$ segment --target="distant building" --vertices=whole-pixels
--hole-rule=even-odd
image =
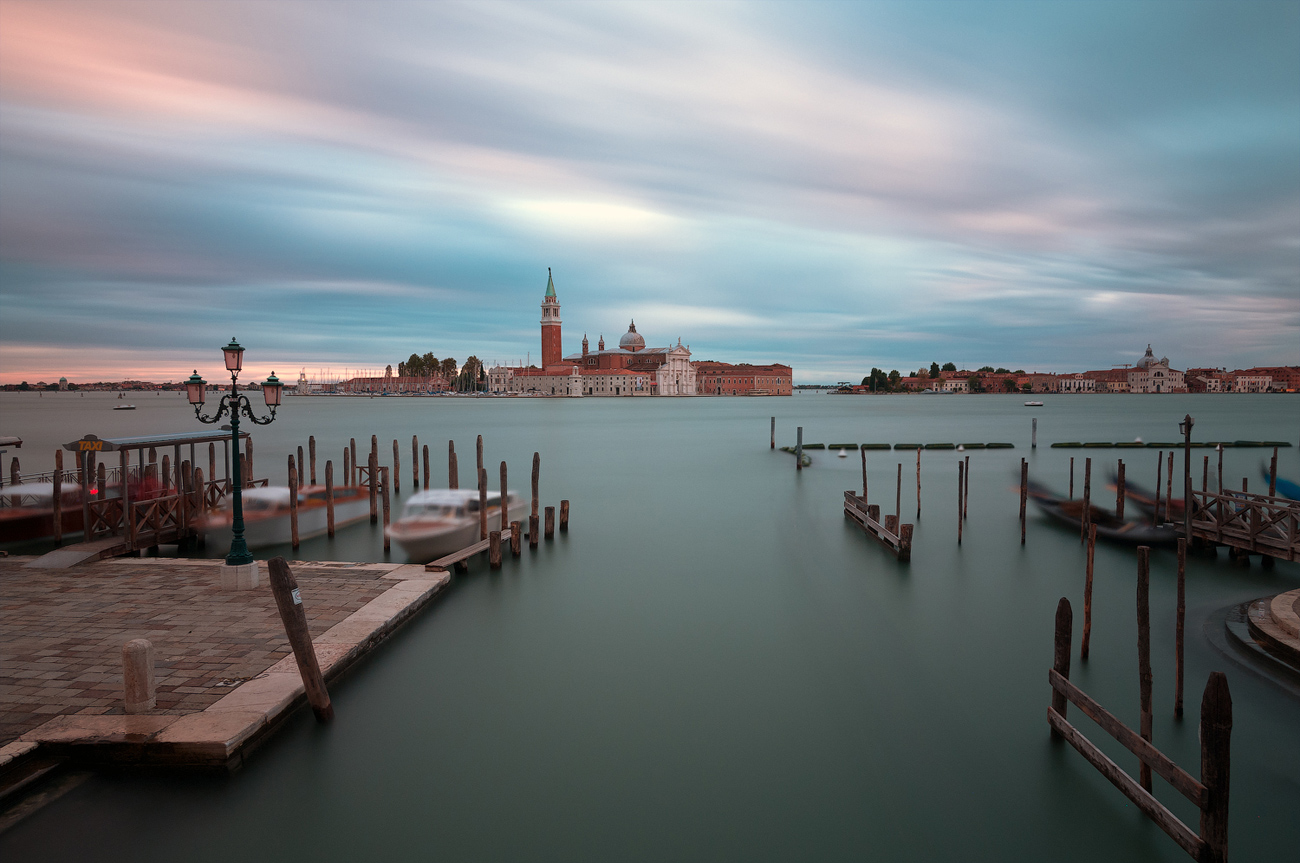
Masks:
[[[1016,374],[1015,379],[1018,387],[1023,391],[1026,384],[1029,385],[1029,393],[1051,393],[1057,391],[1057,375],[1041,373]]]
[[[1269,379],[1268,389],[1272,391],[1289,392],[1300,391],[1300,366],[1282,366],[1280,367],[1255,367],[1238,371],[1231,373],[1239,379],[1244,376],[1251,381],[1249,385],[1258,386],[1258,380],[1266,375]]]
[[[1269,392],[1272,384],[1272,375],[1257,369],[1236,371],[1232,373],[1233,383],[1233,392],[1244,393],[1254,393]]]
[[[58,391],[66,391],[68,388],[68,382],[66,377],[60,377],[58,383]]]
[[[1128,368],[1115,368],[1107,370],[1100,370],[1086,371],[1080,374],[1094,381],[1094,391],[1101,393],[1125,393],[1129,392]]]
[[[1171,368],[1167,357],[1158,360],[1154,357],[1150,343],[1145,354],[1134,367],[1128,370],[1129,391],[1135,393],[1162,393],[1187,392],[1183,372]]]
[[[791,367],[781,364],[760,365],[734,364],[712,361],[701,361],[695,363],[697,393],[704,395],[791,395],[793,390]]]
[[[1057,392],[1076,394],[1081,393],[1095,393],[1097,381],[1083,373],[1069,375],[1060,375],[1057,379]]]

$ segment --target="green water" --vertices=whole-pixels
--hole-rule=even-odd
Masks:
[[[1070,458],[1094,457],[1094,496],[1104,500],[1102,467],[1124,457],[1130,480],[1154,486],[1156,452],[1049,450],[1054,440],[1170,440],[1189,411],[1199,439],[1297,439],[1300,396],[1064,396],[1030,409],[1017,397],[845,397],[809,394],[780,399],[583,400],[287,399],[276,424],[254,430],[257,473],[283,482],[285,454],[315,433],[323,467],[354,435],[362,452],[377,433],[385,463],[400,440],[403,492],[410,493],[410,435],[430,445],[435,485],[446,481],[446,440],[455,438],[465,485],[473,467],[474,434],[484,434],[490,476],[507,459],[514,487],[524,491],[533,450],[542,452],[542,503],[572,500],[572,530],[493,574],[478,562],[444,597],[332,689],[337,719],[323,728],[302,712],[233,777],[100,775],[0,837],[0,858],[11,860],[445,859],[452,860],[1188,860],[1185,854],[1068,746],[1051,743],[1046,720],[1054,606],[1068,595],[1081,622],[1084,556],[1076,535],[1031,513],[1026,546],[1020,546],[1014,473],[1027,456],[1033,478],[1065,490]],[[1270,570],[1193,557],[1188,567],[1187,719],[1173,721],[1174,555],[1153,551],[1151,593],[1156,745],[1198,776],[1196,715],[1208,671],[1227,671],[1234,702],[1230,839],[1232,860],[1293,860],[1300,843],[1300,702],[1219,654],[1203,635],[1203,621],[1223,606],[1300,586],[1300,566],[1282,563]],[[778,445],[793,442],[799,424],[807,441],[1014,441],[1015,450],[971,451],[971,505],[962,547],[956,546],[956,452],[923,452],[923,507],[910,564],[899,564],[841,515],[842,492],[860,482],[858,454],[813,453],[813,466],[797,474],[791,455],[768,450],[768,416],[778,416]],[[81,437],[196,428],[179,396],[135,395],[138,411],[112,413],[105,397],[3,395],[3,433],[24,436],[24,469],[49,467],[53,444]],[[1081,666],[1076,635],[1073,679],[1132,726],[1138,715],[1133,549],[1098,546],[1091,661]],[[915,453],[868,452],[873,498],[892,512],[895,464],[904,463],[903,521],[915,521]],[[301,546],[300,559],[383,559],[379,531],[364,524]],[[1226,450],[1224,477],[1259,488],[1262,450]],[[1136,760],[1073,710],[1082,730],[1130,772]],[[1157,777],[1155,794],[1195,829],[1195,811]],[[1300,449],[1282,449],[1280,474],[1300,479]],[[1039,417],[1039,449],[1029,449],[1030,417]]]

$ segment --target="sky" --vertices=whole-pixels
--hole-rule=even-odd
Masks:
[[[0,382],[74,380],[221,378],[220,348],[233,334],[246,348],[246,376],[384,368],[414,353],[509,362],[538,358],[540,305],[550,267],[562,307],[565,353],[578,351],[583,334],[615,343],[633,318],[649,345],[690,344],[694,359],[791,364],[797,384],[858,380],[874,366],[907,372],[934,362],[1069,372],[1135,362],[1149,343],[1177,367],[1300,364],[1300,2],[555,3],[243,2],[0,2]]]

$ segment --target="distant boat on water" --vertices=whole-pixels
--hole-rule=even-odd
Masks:
[[[137,408],[132,404],[123,405],[115,406],[112,409],[116,411],[130,410],[134,410]]]
[[[1023,406],[1043,406],[1045,402],[1039,401],[1026,401]]]

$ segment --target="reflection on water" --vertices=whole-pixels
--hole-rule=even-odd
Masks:
[[[1026,546],[1020,546],[1014,475],[1025,456],[1033,477],[1064,491],[1072,455],[1081,491],[1083,457],[1094,458],[1094,497],[1104,468],[1124,457],[1129,477],[1154,486],[1156,451],[1049,450],[1051,440],[1173,440],[1184,412],[1194,414],[1198,438],[1294,439],[1300,401],[1291,396],[1051,396],[1037,409],[1014,397],[846,397],[807,394],[781,399],[512,400],[287,398],[274,425],[254,430],[256,473],[284,483],[286,454],[315,434],[320,458],[340,461],[350,436],[364,453],[376,433],[384,464],[400,441],[402,498],[410,493],[410,435],[429,446],[434,485],[446,484],[446,440],[455,439],[462,477],[472,476],[475,434],[483,434],[489,477],[507,460],[511,487],[526,490],[532,453],[540,451],[543,505],[572,500],[572,531],[493,574],[480,561],[436,604],[334,689],[337,722],[324,729],[302,714],[234,777],[100,776],[0,838],[5,859],[227,860],[236,845],[286,859],[445,857],[449,859],[1042,859],[1186,860],[1184,854],[1073,751],[1050,743],[1046,721],[1053,612],[1062,594],[1082,609],[1083,553],[1076,534],[1031,512]],[[1196,775],[1199,759],[1194,710],[1209,670],[1227,670],[1234,700],[1231,852],[1235,859],[1284,859],[1300,842],[1300,704],[1217,654],[1202,635],[1201,621],[1225,605],[1300,586],[1300,567],[1283,563],[1270,571],[1193,557],[1188,567],[1188,720],[1172,720],[1174,555],[1153,551],[1151,589],[1156,744]],[[1014,441],[1016,449],[922,454],[922,519],[915,519],[915,453],[868,451],[873,500],[892,513],[897,463],[904,463],[903,521],[917,521],[912,563],[900,564],[841,515],[842,492],[860,483],[860,458],[814,451],[812,467],[796,473],[791,455],[768,450],[768,416],[778,416],[778,446],[804,425],[806,441]],[[2,395],[6,432],[24,436],[24,468],[42,469],[41,453],[78,436],[186,430],[197,426],[180,396],[138,398],[139,411],[112,413],[107,401]],[[1091,659],[1073,677],[1128,723],[1138,720],[1133,549],[1098,546]],[[299,559],[384,559],[380,529],[365,523],[302,544]],[[970,456],[972,497],[961,548],[956,545],[957,458]],[[1263,450],[1226,451],[1225,477],[1257,479]],[[1157,779],[1157,795],[1193,826],[1196,813]],[[1300,477],[1300,450],[1281,450],[1281,476]],[[1127,769],[1135,760],[1098,731],[1093,738]],[[1041,447],[1027,447],[1035,415]]]

